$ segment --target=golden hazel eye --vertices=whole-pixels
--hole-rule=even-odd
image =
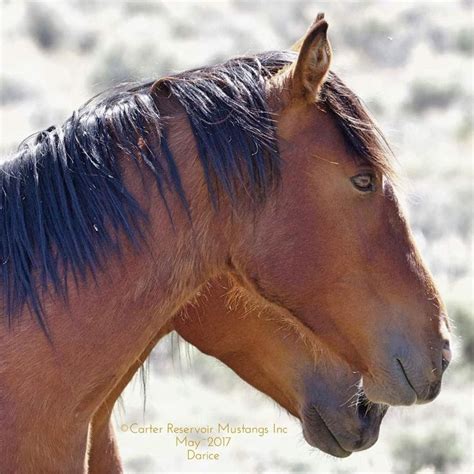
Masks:
[[[372,192],[376,190],[375,182],[375,178],[374,174],[370,173],[362,173],[357,175],[350,178],[353,185],[356,189],[362,192]]]

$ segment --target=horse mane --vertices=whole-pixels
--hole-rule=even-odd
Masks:
[[[267,107],[265,81],[295,59],[294,52],[271,52],[253,56],[235,58],[218,65],[193,70],[160,79],[154,86],[152,82],[120,85],[96,96],[79,109],[60,127],[51,127],[30,137],[21,144],[16,154],[0,166],[0,280],[8,323],[26,304],[46,332],[41,296],[50,287],[67,302],[68,275],[77,283],[91,273],[93,278],[102,267],[107,252],[120,253],[119,237],[124,235],[138,248],[147,217],[124,184],[118,154],[126,154],[139,169],[142,163],[152,173],[171,220],[171,212],[166,202],[166,191],[176,192],[189,216],[189,206],[174,157],[169,147],[165,122],[161,116],[154,93],[164,89],[181,104],[189,120],[212,203],[217,208],[222,192],[235,204],[242,189],[249,200],[256,204],[265,200],[271,190],[278,184],[281,167],[273,118]],[[331,72],[320,94],[320,103],[333,113],[348,144],[359,158],[387,173],[390,169],[383,138],[357,97]]]

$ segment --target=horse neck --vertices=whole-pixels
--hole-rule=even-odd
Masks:
[[[173,328],[181,337],[204,353],[216,358],[229,367],[248,383],[270,396],[296,416],[298,406],[297,397],[300,387],[296,385],[294,366],[308,371],[312,367],[313,359],[311,350],[303,345],[299,334],[285,323],[271,308],[261,305],[250,296],[248,292],[236,290],[227,275],[211,280],[206,288],[173,319]]]
[[[232,217],[233,211],[224,199],[216,211],[210,200],[202,167],[197,157],[198,153],[187,117],[173,98],[159,98],[159,110],[166,117],[167,141],[176,162],[189,205],[188,210],[175,192],[165,190],[164,200],[160,194],[152,176],[147,170],[143,173],[125,157],[122,157],[126,184],[150,219],[144,231],[146,243],[142,250],[147,254],[146,259],[154,261],[153,272],[154,297],[158,305],[165,308],[169,316],[190,299],[201,286],[214,276],[228,271],[228,259],[231,237],[235,230],[235,223]]]

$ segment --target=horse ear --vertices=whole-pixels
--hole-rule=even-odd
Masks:
[[[311,102],[314,102],[329,70],[332,53],[331,47],[327,35],[328,24],[324,19],[324,14],[319,13],[304,38],[295,44],[292,48],[299,48],[299,53],[298,58],[293,68],[292,75],[291,93],[294,98],[303,98]]]

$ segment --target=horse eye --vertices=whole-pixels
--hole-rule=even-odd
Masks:
[[[362,173],[355,176],[351,177],[351,181],[354,187],[358,190],[362,192],[371,192],[375,191],[375,176],[371,173]]]

